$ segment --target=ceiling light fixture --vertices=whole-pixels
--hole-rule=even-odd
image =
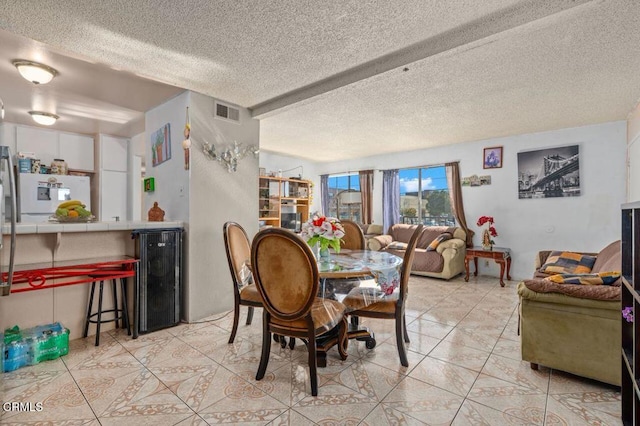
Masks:
[[[28,111],[34,121],[39,124],[49,126],[54,124],[59,117],[59,116],[54,114],[40,111]]]
[[[0,97],[0,120],[3,120],[5,115],[4,103],[2,99]]]
[[[26,60],[13,60],[12,63],[19,71],[23,78],[35,84],[45,84],[51,81],[58,73],[55,69],[43,64]]]

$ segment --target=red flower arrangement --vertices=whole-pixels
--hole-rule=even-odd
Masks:
[[[488,223],[488,227],[483,233],[483,246],[490,246],[496,243],[490,237],[497,237],[498,235],[496,228],[493,226],[494,218],[490,216],[481,216],[477,222],[477,226],[482,226]]]

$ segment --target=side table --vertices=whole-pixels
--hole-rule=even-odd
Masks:
[[[472,248],[467,248],[464,262],[466,274],[465,279],[468,283],[469,277],[469,261],[473,260],[475,268],[474,276],[478,276],[478,258],[482,258],[493,259],[496,263],[500,265],[500,283],[501,287],[505,286],[503,279],[506,265],[506,276],[508,280],[511,280],[510,273],[511,259],[510,248],[493,247],[492,250],[485,250],[479,246],[475,246]]]

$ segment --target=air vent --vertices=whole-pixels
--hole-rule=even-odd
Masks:
[[[235,122],[239,122],[239,109],[217,102],[216,101],[215,108],[215,117]]]

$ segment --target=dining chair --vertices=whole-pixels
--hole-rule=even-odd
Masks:
[[[364,234],[361,227],[355,222],[350,220],[341,220],[341,223],[344,229],[345,234],[342,239],[341,248],[353,250],[365,250],[365,239]]]
[[[280,228],[269,228],[261,231],[254,237],[251,253],[251,261],[258,291],[264,302],[262,352],[256,380],[260,380],[264,377],[269,360],[271,343],[271,333],[302,339],[307,344],[310,382],[312,395],[317,397],[317,357],[316,350],[318,337],[338,332],[338,350],[342,360],[346,359],[347,328],[344,305],[337,301],[317,297],[319,285],[319,276],[317,262],[308,244],[295,234]]]
[[[233,343],[235,338],[238,326],[240,313],[240,306],[248,306],[246,325],[250,325],[253,317],[254,307],[263,307],[262,300],[254,282],[250,264],[251,250],[250,242],[244,229],[238,223],[229,221],[223,225],[223,230],[226,253],[232,278],[234,295],[234,316],[231,334],[228,343]]]
[[[414,256],[416,244],[423,231],[423,225],[418,225],[410,239],[405,252],[400,276],[399,291],[386,296],[382,299],[373,303],[363,307],[363,295],[357,293],[348,295],[342,302],[348,307],[361,307],[350,312],[349,315],[357,317],[363,317],[387,319],[391,319],[395,320],[395,327],[396,341],[399,355],[402,366],[409,367],[406,351],[405,344],[410,342],[406,327],[405,309],[408,292],[408,283]]]

